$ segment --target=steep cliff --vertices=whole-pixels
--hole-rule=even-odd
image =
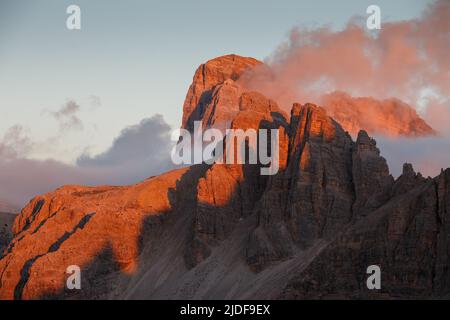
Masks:
[[[2,253],[5,248],[9,243],[12,239],[13,236],[12,231],[12,226],[14,219],[16,216],[15,214],[0,212],[0,254]]]
[[[261,164],[203,164],[169,172],[129,187],[93,187],[67,186],[32,200],[15,221],[13,239],[0,258],[0,299],[83,298],[137,299],[148,298],[219,299],[238,298],[321,298],[332,297],[375,298],[448,297],[450,288],[448,272],[450,247],[449,200],[450,181],[448,169],[433,179],[416,174],[411,165],[406,164],[402,176],[394,180],[373,139],[364,131],[360,131],[356,141],[321,107],[310,103],[293,105],[290,115],[286,115],[276,103],[261,93],[248,91],[234,81],[244,69],[260,62],[236,56],[227,56],[201,66],[197,72],[185,103],[183,126],[191,130],[192,120],[200,120],[207,126],[223,128],[222,123],[231,128],[279,129],[280,172],[272,176],[259,175]],[[369,292],[365,284],[366,268],[374,263],[382,269],[382,289]],[[76,264],[82,268],[82,290],[68,290],[66,268]]]

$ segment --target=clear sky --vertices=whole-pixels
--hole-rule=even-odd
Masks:
[[[380,5],[383,22],[416,18],[430,1],[422,0],[398,0],[294,1],[230,0],[226,1],[202,0],[181,1],[41,0],[0,0],[0,138],[14,125],[21,125],[29,137],[43,146],[34,150],[29,157],[50,158],[71,162],[85,150],[97,153],[107,149],[122,129],[158,113],[174,128],[180,125],[183,101],[195,70],[200,63],[217,56],[232,53],[263,59],[270,55],[285,38],[294,26],[316,26],[327,25],[339,30],[355,15],[366,16],[367,5],[374,4]],[[62,127],[55,112],[71,99],[81,107],[76,114],[81,126]],[[74,3],[81,7],[82,28],[78,31],[69,31],[66,27],[66,7]],[[46,143],[59,135],[64,135],[64,143]]]

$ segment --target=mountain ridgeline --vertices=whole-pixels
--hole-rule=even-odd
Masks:
[[[434,178],[426,178],[415,172],[410,164],[405,164],[401,177],[394,179],[374,140],[364,130],[360,130],[355,141],[337,119],[330,118],[325,108],[309,103],[294,103],[289,113],[261,92],[248,91],[238,81],[242,74],[262,63],[254,59],[228,55],[211,60],[199,67],[187,95],[183,112],[182,127],[192,131],[194,121],[202,121],[205,127],[223,128],[225,122],[232,128],[279,129],[280,172],[272,176],[262,176],[257,165],[200,164],[168,172],[131,186],[121,187],[98,187],[66,186],[32,200],[15,220],[13,228],[14,237],[0,255],[0,299],[284,299],[341,298],[376,299],[385,298],[450,298],[450,277],[448,272],[450,251],[450,168]],[[381,290],[369,290],[366,285],[367,269],[371,265],[379,266],[382,273]],[[81,266],[81,290],[68,290],[66,268],[71,265]]]

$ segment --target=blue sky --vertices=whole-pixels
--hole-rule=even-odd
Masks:
[[[0,0],[0,139],[13,125],[20,125],[38,147],[26,156],[37,158],[52,158],[71,163],[83,152],[99,153],[108,148],[122,129],[158,113],[174,128],[180,125],[183,101],[194,72],[199,64],[216,56],[232,53],[263,59],[270,55],[283,41],[294,26],[316,26],[327,25],[339,30],[355,15],[366,16],[365,11],[369,4],[380,5],[383,22],[416,18],[430,1],[422,0],[371,1],[361,0],[333,1],[234,1],[138,1],[74,0],[70,1],[52,0]],[[74,100],[81,107],[77,114],[82,124],[80,128],[63,130],[52,114],[69,100]],[[66,27],[66,7],[74,3],[81,7],[82,30],[70,32]],[[100,100],[100,105],[93,104],[92,95]]]

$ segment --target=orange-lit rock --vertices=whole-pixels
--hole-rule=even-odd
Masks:
[[[240,73],[259,61],[235,56],[225,56],[203,65],[197,72],[185,102],[183,126],[189,129],[191,119],[200,120],[207,126],[220,127],[225,120],[230,128],[278,128],[280,132],[280,171],[274,176],[260,176],[259,165],[203,164],[172,171],[131,186],[121,187],[93,187],[67,186],[32,200],[14,221],[14,237],[0,257],[0,299],[62,298],[67,299],[206,299],[333,298],[378,298],[377,294],[365,290],[365,270],[369,264],[381,264],[383,276],[382,298],[448,298],[450,286],[448,269],[450,252],[450,174],[448,169],[435,178],[424,178],[409,165],[405,165],[403,175],[394,181],[373,139],[364,131],[360,131],[355,142],[342,126],[328,115],[326,108],[310,104],[294,104],[288,117],[275,103],[259,92],[248,92],[235,82]],[[65,289],[66,267],[78,264],[82,270],[82,289],[72,291]]]
[[[221,84],[225,84],[225,90],[228,91],[228,96],[223,94],[228,101],[223,102],[227,108],[223,111],[227,112],[237,103],[236,98],[238,89],[233,84],[245,71],[254,66],[261,64],[261,62],[255,59],[242,57],[237,55],[232,54],[213,59],[200,66],[195,73],[193,80],[186,97],[183,108],[183,112],[182,127],[187,129],[192,130],[194,121],[199,120],[207,119],[204,115],[208,110],[207,105],[211,104],[211,100],[215,87]],[[224,83],[228,80],[232,80],[226,83]],[[229,94],[231,91],[233,94]]]
[[[416,137],[433,135],[437,134],[416,112],[414,109],[407,104],[397,99],[377,100],[373,98],[365,97],[354,98],[345,93],[338,92],[326,95],[322,98],[322,104],[326,107],[328,114],[341,124],[343,128],[355,137],[362,128],[372,135],[382,135],[392,137],[397,137],[401,136],[410,137]]]
[[[136,271],[139,246],[139,239],[145,219],[172,210],[174,200],[169,198],[169,189],[176,189],[176,182],[188,169],[180,169],[148,180],[130,187],[101,187],[93,188],[77,186],[69,186],[61,188],[52,193],[35,198],[22,211],[21,215],[15,220],[14,229],[15,237],[6,250],[6,256],[0,260],[0,270],[4,271],[1,281],[0,299],[20,298],[40,298],[60,294],[65,282],[65,270],[70,265],[87,266],[106,249],[110,249],[119,271],[130,274]]]

